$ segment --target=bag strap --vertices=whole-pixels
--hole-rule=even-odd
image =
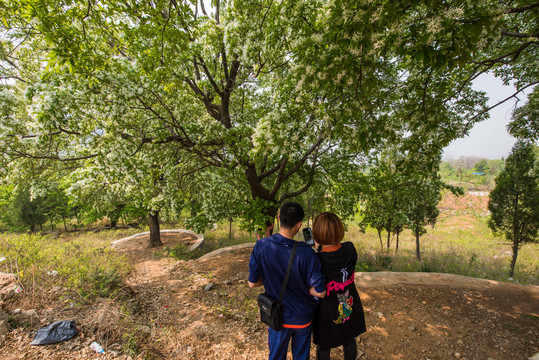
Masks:
[[[291,270],[293,262],[297,250],[298,244],[296,240],[290,257],[290,258],[285,276],[279,297],[278,301],[278,305],[280,306],[285,292],[288,280]]]

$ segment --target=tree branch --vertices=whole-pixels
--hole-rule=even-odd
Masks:
[[[521,7],[517,8],[513,8],[507,9],[504,11],[505,14],[520,13],[530,10],[534,8],[539,7],[539,2],[536,2],[536,3]]]
[[[96,157],[99,155],[95,154],[84,156],[73,158],[62,158],[58,155],[54,156],[50,155],[34,155],[17,151],[14,152],[22,157],[34,159],[47,159],[54,160],[62,162],[67,162],[84,160]]]
[[[205,16],[208,16],[206,11],[205,8],[204,4],[204,0],[200,0],[200,4],[201,8],[202,11]]]
[[[283,156],[280,162],[279,167],[279,172],[277,178],[274,183],[274,185],[270,193],[270,197],[273,198],[277,193],[281,185],[284,180],[285,171],[287,162],[288,162],[288,157],[284,156]]]
[[[205,62],[202,57],[198,56],[198,58],[202,67],[203,70],[211,84],[214,89],[219,96],[222,97],[223,94],[221,90],[218,86],[214,79],[210,73],[208,68],[207,67]]]
[[[519,48],[515,50],[498,57],[494,59],[488,59],[477,63],[477,64],[482,65],[489,65],[491,66],[497,63],[508,64],[512,61],[515,61],[523,50],[524,50],[529,46],[533,44],[535,44],[535,42],[527,42],[522,44]],[[511,59],[513,60],[503,60],[506,58],[510,56],[514,57]]]
[[[533,34],[527,34],[516,32],[512,32],[508,30],[504,29],[502,29],[501,32],[502,35],[513,37],[522,38],[537,38],[539,37],[539,33]]]
[[[295,166],[286,173],[283,180],[287,178],[297,171],[304,163],[310,155],[311,154],[315,151],[322,142],[324,137],[320,137],[309,149]]]
[[[535,85],[539,83],[539,81],[535,81],[535,82],[529,84],[520,89],[511,95],[500,101],[494,105],[491,106],[481,111],[466,122],[465,128],[469,128],[468,127],[476,118],[498,106],[504,103],[512,98],[517,98],[517,94],[518,94],[527,88]]]
[[[193,91],[194,93],[200,97],[204,104],[210,116],[219,121],[221,121],[221,117],[220,113],[219,108],[218,106],[212,103],[205,93],[202,92],[202,91],[197,85],[195,81],[190,79],[186,77],[185,79],[184,79]]]

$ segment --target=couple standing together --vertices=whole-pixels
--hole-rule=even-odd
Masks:
[[[268,333],[269,351],[269,360],[277,360],[286,359],[289,342],[292,340],[292,352],[294,360],[309,359],[312,331],[314,344],[317,344],[316,354],[318,360],[330,360],[330,348],[343,346],[345,360],[356,359],[357,353],[356,337],[366,331],[363,309],[354,282],[354,274],[357,257],[357,253],[353,244],[349,242],[340,243],[344,236],[344,226],[339,217],[332,213],[326,212],[317,216],[313,224],[313,232],[317,254],[310,246],[303,242],[298,244],[285,293],[282,299],[283,329],[276,331],[269,327]],[[293,239],[301,227],[304,217],[304,210],[298,203],[288,202],[281,207],[279,216],[280,228],[279,233],[259,240],[255,245],[249,262],[249,287],[264,286],[266,294],[278,299],[295,241]]]

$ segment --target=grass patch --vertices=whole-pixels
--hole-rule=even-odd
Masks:
[[[62,236],[46,235],[11,234],[3,236],[0,240],[0,254],[6,257],[1,266],[3,271],[15,274],[25,293],[37,293],[41,290],[57,286],[63,289],[67,293],[76,293],[83,299],[90,300],[100,297],[114,297],[123,284],[129,270],[125,259],[109,247],[109,235],[89,238],[88,234],[81,236],[66,235]]]
[[[190,251],[190,245],[179,243],[172,247],[168,247],[166,245],[163,249],[154,251],[154,255],[158,258],[167,257],[171,257],[177,260],[192,260],[198,258],[204,254],[203,250],[197,249]]]

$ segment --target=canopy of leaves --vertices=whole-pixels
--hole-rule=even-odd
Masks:
[[[516,109],[513,113],[513,118],[508,127],[509,132],[515,137],[535,141],[539,140],[539,86],[536,86],[528,96],[526,104]]]
[[[79,168],[72,176],[71,194],[92,199],[94,207],[103,209],[129,202],[146,209],[177,214],[185,194],[194,191],[205,202],[202,223],[230,215],[214,199],[232,197],[233,212],[258,223],[272,219],[280,202],[304,194],[317,181],[333,185],[335,203],[344,209],[356,207],[342,195],[351,185],[363,157],[391,146],[407,156],[403,167],[426,173],[437,166],[439,154],[450,141],[467,133],[474,123],[487,117],[486,95],[471,88],[471,81],[483,72],[493,71],[507,81],[518,77],[518,91],[537,81],[537,6],[526,1],[384,1],[275,1],[261,0],[214,1],[211,13],[206,12],[203,1],[72,1],[10,0],[2,3],[1,75],[6,81],[0,86],[1,146],[6,173],[19,166],[24,159],[61,161]],[[202,171],[209,188],[185,186],[188,177]]]

